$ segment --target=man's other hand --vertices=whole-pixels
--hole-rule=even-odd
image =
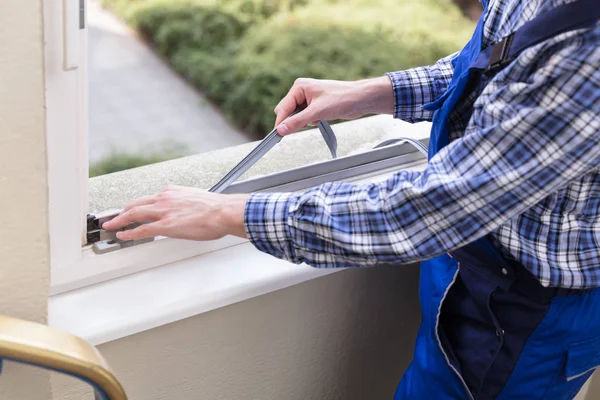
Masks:
[[[345,81],[323,80],[301,78],[297,79],[287,95],[282,99],[275,109],[276,119],[276,126],[279,134],[284,135],[291,134],[309,125],[316,125],[321,121],[330,121],[340,119],[348,120],[358,118],[367,114],[392,114],[394,110],[394,95],[390,79],[387,76],[359,81]],[[306,109],[291,117],[287,117],[303,104],[307,105]]]

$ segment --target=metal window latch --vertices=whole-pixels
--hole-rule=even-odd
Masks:
[[[101,228],[103,224],[119,215],[120,210],[108,210],[101,213],[87,215],[86,243],[92,246],[93,251],[97,254],[103,254],[124,248],[153,241],[154,237],[137,240],[127,241],[122,241],[116,237],[117,231],[107,231]],[[136,223],[124,227],[119,231],[134,229],[142,224]]]

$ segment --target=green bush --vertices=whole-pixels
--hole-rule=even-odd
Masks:
[[[124,17],[150,41],[172,63],[173,67],[214,101],[235,124],[251,133],[266,133],[274,123],[273,108],[286,93],[296,78],[301,77],[353,80],[381,75],[385,72],[428,64],[459,49],[467,41],[473,26],[451,2],[442,0],[212,0],[102,0],[105,4]]]
[[[110,154],[98,161],[90,164],[89,171],[89,177],[93,177],[107,174],[161,162],[185,156],[189,154],[188,148],[184,145],[173,142],[166,142],[159,145],[155,145],[153,148],[149,148],[139,152],[125,152],[113,149]]]

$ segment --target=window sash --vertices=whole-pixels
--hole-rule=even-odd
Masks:
[[[400,143],[390,146],[312,164],[234,183],[223,191],[223,193],[248,193],[260,191],[296,191],[309,188],[327,182],[357,179],[373,173],[379,173],[392,169],[396,170],[412,163],[425,161],[425,157],[410,144],[406,143]],[[424,139],[420,142],[427,145],[430,140]]]

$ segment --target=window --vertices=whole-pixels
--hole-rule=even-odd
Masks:
[[[221,240],[201,243],[163,238],[106,254],[95,254],[86,243],[86,219],[89,201],[89,164],[88,147],[89,115],[88,111],[89,83],[88,70],[89,62],[87,25],[84,12],[86,0],[64,0],[60,2],[45,0],[44,7],[46,45],[47,137],[49,172],[50,218],[52,274],[51,293],[56,294],[158,266],[228,248],[246,242],[238,238],[228,237]],[[376,149],[364,147],[362,151],[354,151],[347,143],[358,143],[359,136],[344,134],[337,139],[347,146],[336,160],[315,156],[305,165],[296,163],[293,168],[267,168],[258,176],[235,183],[226,192],[246,192],[266,190],[297,191],[328,181],[341,180],[354,181],[380,179],[401,168],[421,167],[425,157],[410,145],[399,143]],[[387,137],[400,136],[399,126],[412,130],[411,136],[426,142],[428,130],[426,125],[412,126],[398,122],[391,123],[391,118],[385,122],[389,128]],[[283,140],[297,141],[310,140],[307,134]],[[369,125],[369,121],[351,122],[361,127]],[[271,151],[275,155],[286,148],[282,146]],[[374,135],[370,140],[378,140],[383,135]],[[238,152],[231,151],[232,157],[239,157]]]

